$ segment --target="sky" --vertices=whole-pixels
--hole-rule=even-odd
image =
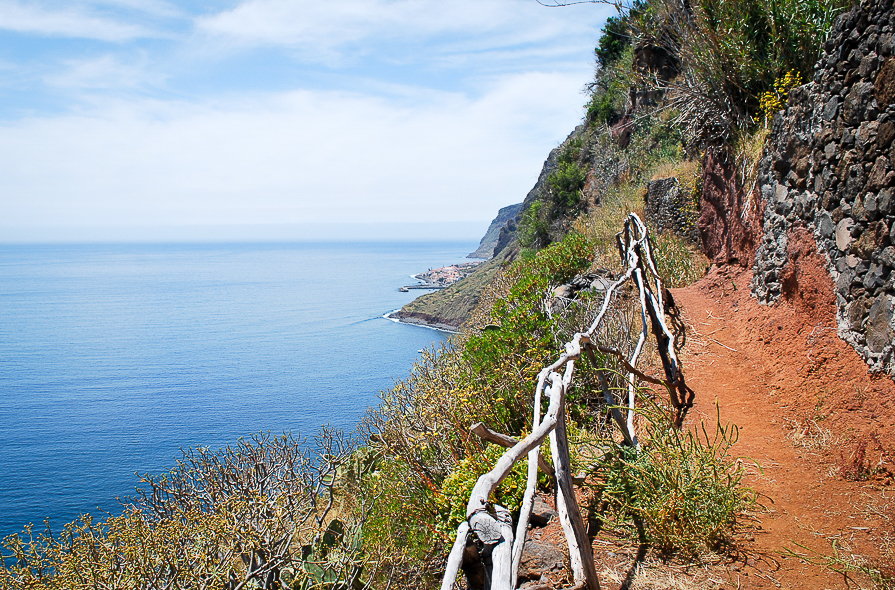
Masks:
[[[582,121],[586,99],[582,89],[593,76],[593,50],[602,24],[615,10],[601,3],[549,8],[531,0],[0,0],[0,242],[125,241],[386,238],[478,239],[500,207],[520,202],[534,183],[546,156]]]

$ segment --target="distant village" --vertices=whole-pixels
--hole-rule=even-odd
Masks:
[[[441,289],[451,285],[467,277],[479,265],[484,261],[471,261],[429,270],[415,275],[415,278],[422,282],[421,283],[401,287],[398,291],[406,292],[412,289]]]

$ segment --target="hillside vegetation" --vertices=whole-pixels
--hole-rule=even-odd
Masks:
[[[464,320],[462,332],[440,348],[423,352],[406,379],[383,393],[352,436],[323,430],[310,441],[260,436],[217,452],[191,449],[171,472],[144,478],[144,493],[126,503],[122,515],[99,519],[85,517],[57,532],[29,530],[4,540],[2,588],[433,588],[439,585],[447,554],[473,485],[503,451],[469,433],[476,422],[518,439],[529,432],[534,378],[576,332],[591,321],[601,303],[599,292],[582,291],[565,306],[551,306],[554,291],[581,273],[618,273],[621,269],[615,237],[629,211],[643,215],[647,182],[675,176],[691,212],[699,211],[705,153],[724,153],[738,162],[739,184],[748,185],[770,120],[792,85],[810,79],[828,27],[849,2],[796,0],[650,0],[623,7],[606,25],[596,47],[596,76],[589,84],[585,120],[551,156],[539,182],[501,238],[503,249],[471,277],[440,293],[436,316]],[[728,454],[737,434],[734,425],[703,434],[674,430],[661,393],[636,385],[649,408],[641,417],[642,447],[627,447],[607,421],[608,407],[599,385],[598,371],[610,368],[613,390],[625,389],[625,370],[608,354],[595,367],[584,362],[569,401],[573,455],[587,518],[666,555],[689,561],[733,548],[744,511],[754,508],[755,495],[742,484],[744,466]],[[666,232],[653,236],[659,272],[668,287],[687,285],[703,276],[709,260],[685,237]],[[630,293],[629,306],[602,337],[619,350],[635,346],[630,326],[640,318]],[[525,480],[520,466],[498,488],[494,501],[513,510],[518,506]],[[552,484],[545,476],[539,485],[547,492]]]

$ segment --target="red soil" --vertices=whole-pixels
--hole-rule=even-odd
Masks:
[[[772,306],[759,305],[750,293],[751,271],[734,266],[715,268],[694,286],[672,291],[687,326],[687,343],[681,357],[685,375],[698,396],[688,422],[714,422],[717,399],[722,421],[738,424],[740,436],[734,452],[761,465],[749,470],[748,483],[764,496],[767,512],[759,513],[751,539],[743,544],[740,560],[726,571],[730,588],[826,588],[873,587],[858,574],[850,583],[843,575],[793,557],[788,550],[811,555],[816,562],[834,553],[833,543],[844,557],[852,554],[871,559],[876,568],[895,575],[895,465],[895,384],[890,377],[868,374],[867,366],[852,348],[837,336],[832,285],[809,233],[796,229],[790,235],[790,262],[784,281],[784,300]]]

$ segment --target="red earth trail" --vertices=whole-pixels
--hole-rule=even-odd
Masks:
[[[791,294],[773,306],[759,305],[748,290],[752,272],[738,267],[718,267],[693,286],[672,291],[687,328],[686,344],[681,355],[685,376],[697,395],[688,423],[715,422],[717,402],[722,422],[737,424],[740,436],[733,453],[757,462],[761,469],[750,467],[747,483],[760,493],[767,510],[758,514],[754,529],[741,544],[739,560],[728,567],[726,587],[812,589],[873,587],[858,574],[851,581],[831,569],[795,558],[788,551],[811,555],[815,562],[834,553],[834,542],[841,555],[854,554],[871,559],[879,570],[895,566],[895,487],[892,483],[895,424],[895,384],[888,376],[872,375],[854,350],[837,336],[833,304],[822,264],[803,264]]]

